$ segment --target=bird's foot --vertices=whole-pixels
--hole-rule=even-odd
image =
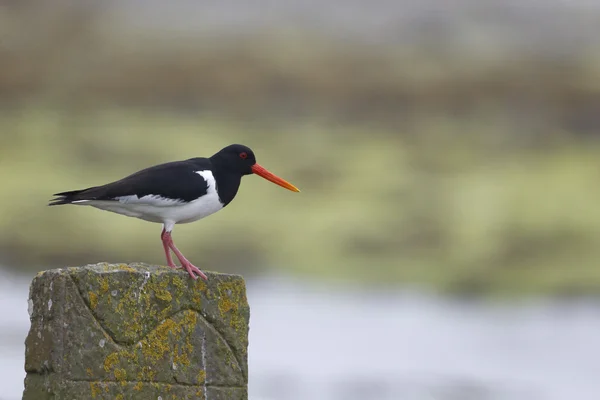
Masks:
[[[189,261],[185,260],[182,264],[182,268],[184,268],[193,279],[197,279],[199,275],[203,280],[207,281],[208,279],[206,275],[198,268],[189,262]]]
[[[206,281],[208,280],[207,276],[199,269],[192,264],[177,248],[174,243],[170,232],[168,232],[163,228],[161,235],[161,240],[162,240],[166,258],[168,266],[174,269],[181,268],[174,264],[170,252],[171,249],[175,254],[181,263],[183,268],[186,270],[192,279],[197,279],[198,275],[199,276]]]

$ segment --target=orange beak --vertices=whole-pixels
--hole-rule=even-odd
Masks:
[[[258,164],[254,164],[251,168],[253,173],[282,187],[294,192],[300,192],[300,190],[290,183],[279,177],[270,172]]]

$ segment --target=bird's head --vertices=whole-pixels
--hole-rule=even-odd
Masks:
[[[222,149],[213,156],[212,159],[218,159],[221,166],[225,169],[239,173],[242,175],[256,174],[282,187],[295,192],[299,192],[300,190],[290,183],[268,171],[257,163],[254,153],[249,147],[238,144],[233,144]]]

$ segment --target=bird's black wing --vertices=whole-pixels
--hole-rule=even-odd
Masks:
[[[92,187],[86,189],[63,192],[54,194],[55,198],[48,205],[70,204],[77,201],[98,200],[117,201],[121,198],[135,195],[138,199],[148,195],[181,202],[190,202],[206,194],[208,189],[208,182],[195,171],[209,170],[211,166],[210,160],[203,158],[195,158],[189,160],[166,163],[144,169],[117,181],[100,186]]]

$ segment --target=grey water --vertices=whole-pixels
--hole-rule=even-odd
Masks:
[[[596,400],[600,398],[600,304],[594,301],[541,300],[516,303],[489,303],[445,298],[416,291],[394,292],[322,285],[283,278],[266,278],[248,281],[248,296],[251,306],[251,319],[249,356],[251,400],[567,400]],[[21,399],[23,387],[24,341],[29,325],[27,302],[29,278],[10,275],[0,270],[0,400]]]

